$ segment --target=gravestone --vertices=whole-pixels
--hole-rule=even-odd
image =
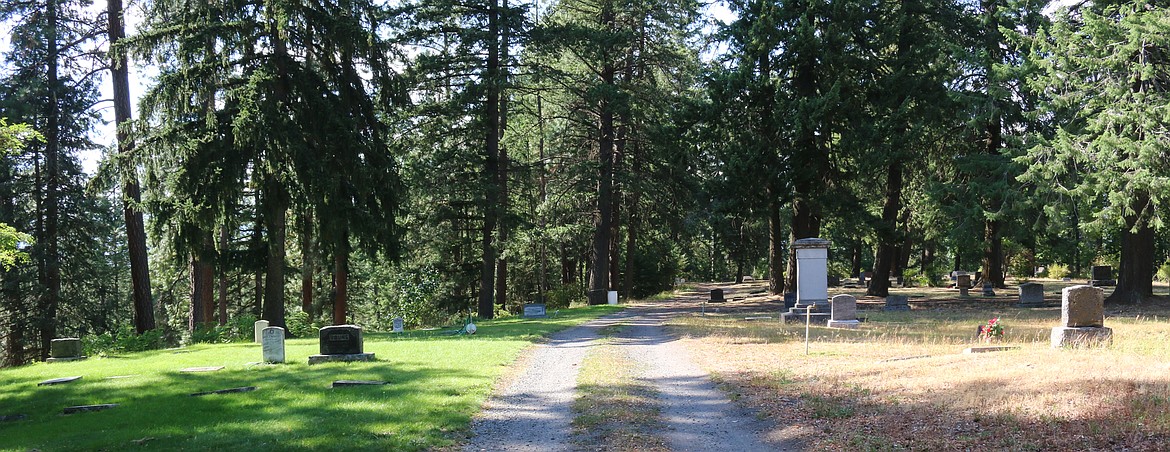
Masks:
[[[616,291],[608,291],[607,294],[607,301],[609,305],[617,305],[618,303],[618,292]]]
[[[285,363],[285,332],[284,328],[278,327],[267,327],[262,332],[262,347],[263,361],[269,363]]]
[[[269,327],[269,322],[266,320],[259,320],[254,323],[254,339],[256,343],[262,343],[262,333],[264,329]]]
[[[397,317],[393,319],[392,333],[400,333],[404,332],[404,317]]]
[[[829,240],[818,238],[806,238],[793,241],[791,248],[796,258],[796,298],[795,303],[789,310],[781,315],[782,321],[806,321],[811,322],[815,318],[817,322],[828,319],[830,315],[830,303],[828,299],[828,283],[827,262],[828,250],[831,245]]]
[[[308,361],[309,365],[325,362],[348,361],[372,361],[376,358],[373,353],[365,353],[363,348],[362,327],[354,325],[335,325],[320,328],[319,343],[320,354],[310,356]]]
[[[710,292],[710,296],[708,302],[713,303],[721,303],[726,301],[724,297],[724,293],[723,289],[712,289]]]
[[[118,406],[117,404],[97,404],[95,405],[84,405],[67,407],[63,409],[63,414],[73,414],[77,413],[99,411],[109,409]]]
[[[796,294],[792,292],[785,292],[784,297],[785,309],[789,309],[794,307],[797,303]]]
[[[210,391],[198,392],[189,394],[189,396],[196,397],[215,394],[230,394],[248,392],[254,391],[258,388],[254,386],[249,386],[245,387],[240,387],[216,390]]]
[[[50,357],[45,361],[50,362],[62,362],[82,360],[87,359],[82,354],[82,345],[79,338],[59,338],[51,340],[50,349]]]
[[[983,296],[991,297],[995,296],[994,287],[993,283],[984,283],[983,285],[982,292]]]
[[[524,305],[523,313],[523,317],[528,318],[540,318],[547,317],[546,305],[542,303],[529,303]]]
[[[810,304],[825,305],[829,303],[827,293],[827,265],[828,249],[832,243],[828,240],[817,238],[806,238],[794,241],[791,246],[796,255],[797,286],[796,290],[798,304]]]
[[[865,271],[867,272],[863,272],[861,276],[862,284],[868,287],[869,283],[872,279],[873,275],[873,271]]]
[[[71,382],[76,381],[82,378],[81,376],[73,376],[69,377],[64,377],[51,379],[43,381],[38,383],[37,386],[49,386],[67,383]]]
[[[1018,307],[1024,307],[1028,308],[1045,306],[1044,297],[1044,288],[1043,284],[1028,282],[1019,285],[1019,302]]]
[[[837,276],[829,276],[827,282],[829,287],[839,287],[841,284],[841,278]]]
[[[831,316],[826,325],[831,328],[842,328],[855,329],[859,327],[859,322],[856,316],[856,298],[850,295],[835,295],[831,300]]]
[[[963,289],[968,289],[973,287],[972,280],[970,274],[962,273],[956,276],[956,287]]]
[[[886,303],[882,310],[887,311],[909,311],[910,309],[908,302],[908,296],[902,295],[889,295],[885,299]]]
[[[1099,287],[1102,286],[1115,286],[1117,281],[1113,278],[1111,266],[1092,266],[1092,280],[1088,282],[1090,285]]]
[[[185,373],[200,373],[215,372],[221,370],[225,368],[224,366],[203,366],[199,367],[192,367],[180,369],[180,372]]]
[[[384,385],[388,383],[384,381],[372,380],[337,380],[332,383],[331,387],[336,388],[340,387],[359,386],[371,386]]]
[[[1066,347],[1087,347],[1108,346],[1112,344],[1112,330],[1104,326],[1104,291],[1100,288],[1084,285],[1078,285],[1062,289],[1062,307],[1061,326],[1052,328],[1051,339],[1051,344],[1053,348]]]

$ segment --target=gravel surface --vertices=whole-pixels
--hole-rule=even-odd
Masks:
[[[655,432],[666,439],[671,449],[678,451],[722,451],[800,450],[800,445],[771,442],[764,439],[770,426],[734,404],[712,383],[707,374],[691,360],[688,351],[665,332],[662,322],[672,316],[693,309],[694,303],[666,302],[628,308],[622,312],[555,334],[549,343],[537,347],[520,365],[525,366],[508,385],[495,394],[472,424],[473,436],[464,451],[567,451],[584,449],[570,442],[572,414],[571,405],[576,396],[575,386],[580,363],[590,347],[596,345],[600,329],[613,324],[627,325],[612,344],[629,348],[626,353],[640,363],[643,381],[651,384],[660,392],[664,432]]]

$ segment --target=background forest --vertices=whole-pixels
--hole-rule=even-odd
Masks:
[[[635,299],[669,289],[682,280],[769,279],[773,294],[794,290],[788,242],[809,236],[832,239],[830,273],[838,278],[874,271],[869,295],[886,296],[892,279],[932,285],[951,270],[981,270],[986,282],[1001,286],[1045,266],[1049,276],[1083,276],[1094,263],[1118,265],[1120,281],[1110,303],[1141,303],[1150,298],[1155,268],[1168,258],[1164,201],[1170,193],[1170,12],[1153,2],[1095,1],[1061,8],[1029,0],[730,0],[728,21],[715,20],[708,4],[686,0],[451,1],[143,0],[125,10],[120,0],[0,0],[6,44],[0,65],[0,269],[0,362],[14,366],[45,357],[54,337],[83,336],[91,347],[145,348],[182,342],[231,340],[260,317],[297,335],[313,335],[315,326],[347,322],[384,330],[397,315],[414,327],[441,325],[470,312],[487,319],[539,299],[558,307],[574,302],[604,303],[607,289]],[[115,143],[101,145],[104,113],[114,111]],[[81,158],[99,152],[104,156],[94,175],[82,171]]]

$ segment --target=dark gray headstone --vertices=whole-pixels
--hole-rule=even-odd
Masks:
[[[29,417],[25,414],[12,414],[10,415],[0,415],[0,422],[18,421],[27,419]]]
[[[354,325],[335,325],[321,328],[319,334],[320,348],[320,354],[325,355],[338,355],[359,354],[363,354],[363,348],[362,327]]]
[[[59,338],[51,340],[50,352],[50,356],[57,359],[68,358],[78,358],[82,356],[82,345],[79,338]]]
[[[829,276],[827,282],[829,287],[837,287],[841,285],[841,278],[836,276]]]
[[[797,302],[796,293],[789,292],[784,294],[784,298],[785,308],[788,309],[795,307]]]
[[[547,317],[546,305],[542,303],[530,303],[524,305],[523,317],[528,318],[538,318]]]
[[[710,292],[710,297],[709,302],[721,302],[725,301],[724,297],[724,293],[723,289],[712,289]]]
[[[1019,285],[1019,306],[1024,307],[1039,307],[1044,306],[1044,288],[1043,284],[1027,282]]]
[[[910,310],[908,303],[908,297],[904,295],[888,295],[885,300],[886,304],[883,309],[886,311],[906,311]]]
[[[1113,279],[1111,266],[1092,266],[1092,280],[1109,280]]]
[[[983,292],[983,296],[994,296],[996,295],[994,291],[994,285],[991,283],[984,283],[982,288]]]

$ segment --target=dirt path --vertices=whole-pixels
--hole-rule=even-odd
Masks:
[[[799,445],[768,442],[763,438],[769,426],[735,405],[718,389],[678,342],[667,334],[662,324],[667,318],[695,308],[695,303],[673,301],[631,307],[622,312],[558,333],[550,342],[535,349],[528,358],[517,364],[525,368],[489,401],[484,412],[472,422],[473,436],[464,451],[562,451],[592,449],[570,442],[573,415],[571,405],[576,395],[575,385],[580,365],[588,349],[597,344],[602,327],[618,324],[623,326],[612,344],[627,349],[628,355],[635,358],[643,370],[639,379],[654,386],[660,395],[661,415],[665,430],[656,433],[665,439],[672,451],[758,450],[799,450]]]

